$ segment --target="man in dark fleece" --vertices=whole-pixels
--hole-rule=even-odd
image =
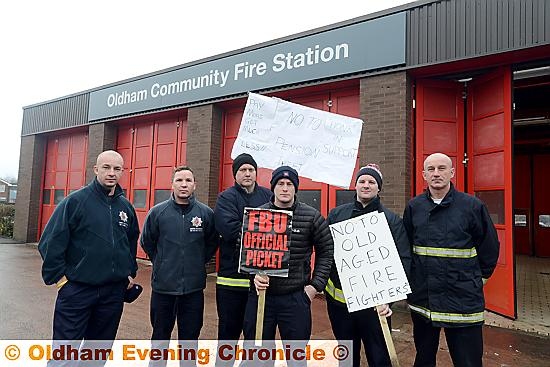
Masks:
[[[122,313],[125,291],[132,286],[137,269],[136,252],[139,229],[138,222],[134,209],[128,200],[124,197],[122,189],[118,184],[123,172],[123,157],[115,151],[105,151],[98,155],[94,170],[96,177],[89,185],[71,194],[59,203],[47,224],[41,237],[38,247],[43,260],[42,275],[44,281],[47,285],[56,284],[58,291],[53,320],[53,339],[69,341],[94,340],[114,340]]]

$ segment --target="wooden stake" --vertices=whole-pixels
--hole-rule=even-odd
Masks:
[[[378,305],[376,311],[378,315],[381,326],[386,344],[388,351],[392,367],[400,367],[400,366],[395,349],[393,341],[389,327],[385,316],[380,316],[378,313]]]
[[[257,318],[256,323],[255,346],[261,346],[262,344],[263,330],[264,316],[265,304],[266,290],[260,290],[258,295]],[[265,276],[264,274],[260,276]]]

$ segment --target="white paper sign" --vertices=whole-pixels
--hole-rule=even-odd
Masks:
[[[357,217],[330,225],[331,231],[334,241],[334,257],[349,313],[383,304],[405,299],[407,294],[411,293],[409,284],[384,213],[373,212]]]
[[[231,153],[233,159],[242,153],[248,153],[252,155],[260,167],[274,169],[282,165],[287,165],[296,169],[301,176],[340,187],[348,188],[352,178],[357,158],[358,148],[362,127],[362,120],[315,109],[292,103],[276,98],[250,93],[236,140]]]

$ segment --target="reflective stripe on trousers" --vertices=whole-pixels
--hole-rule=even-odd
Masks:
[[[484,312],[480,312],[468,314],[453,313],[435,312],[420,306],[409,304],[410,309],[415,312],[433,321],[439,322],[462,323],[476,323],[484,321]]]
[[[250,279],[236,278],[230,278],[218,276],[217,279],[216,284],[221,285],[227,286],[238,287],[249,288],[250,283]]]

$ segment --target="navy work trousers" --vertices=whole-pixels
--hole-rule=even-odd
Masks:
[[[53,327],[53,340],[79,340],[83,339],[96,340],[111,340],[115,339],[123,309],[124,295],[128,282],[124,281],[97,286],[71,281],[67,282],[58,292],[55,308]]]
[[[53,348],[56,349],[67,344],[76,349],[83,348],[108,350],[116,336],[123,309],[124,295],[128,283],[127,279],[122,281],[98,286],[70,281],[59,289],[55,306],[53,325]],[[80,363],[70,360],[52,360],[48,361],[48,366],[76,366]],[[103,366],[107,360],[103,360],[83,362],[85,366]]]
[[[482,325],[451,328],[444,328],[445,335],[451,358],[455,367],[482,367],[483,346]],[[432,326],[431,321],[411,311],[413,326],[413,334],[416,351],[416,355],[414,367],[436,367],[436,356],[439,345],[440,327],[436,327]]]
[[[244,290],[232,290],[225,287],[217,286],[216,291],[216,296],[218,319],[218,340],[238,340],[242,332],[246,306],[248,299],[248,289]]]
[[[168,348],[171,336],[176,320],[178,329],[178,340],[184,349],[197,349],[198,345],[198,340],[203,323],[204,305],[204,296],[203,289],[199,291],[182,295],[171,295],[158,293],[153,291],[151,297],[150,318],[153,329],[152,338],[152,346],[156,349],[163,349]],[[184,354],[180,362],[180,366],[195,366],[195,358],[191,355]],[[159,361],[151,361],[150,366],[166,366],[167,360],[161,360]]]
[[[234,290],[218,285],[216,288],[216,297],[218,320],[218,340],[230,345],[236,345],[242,332],[246,306],[248,299],[248,288],[241,288]],[[224,360],[217,354],[216,367],[233,366],[235,360],[231,359]],[[219,343],[218,348],[223,346]]]

